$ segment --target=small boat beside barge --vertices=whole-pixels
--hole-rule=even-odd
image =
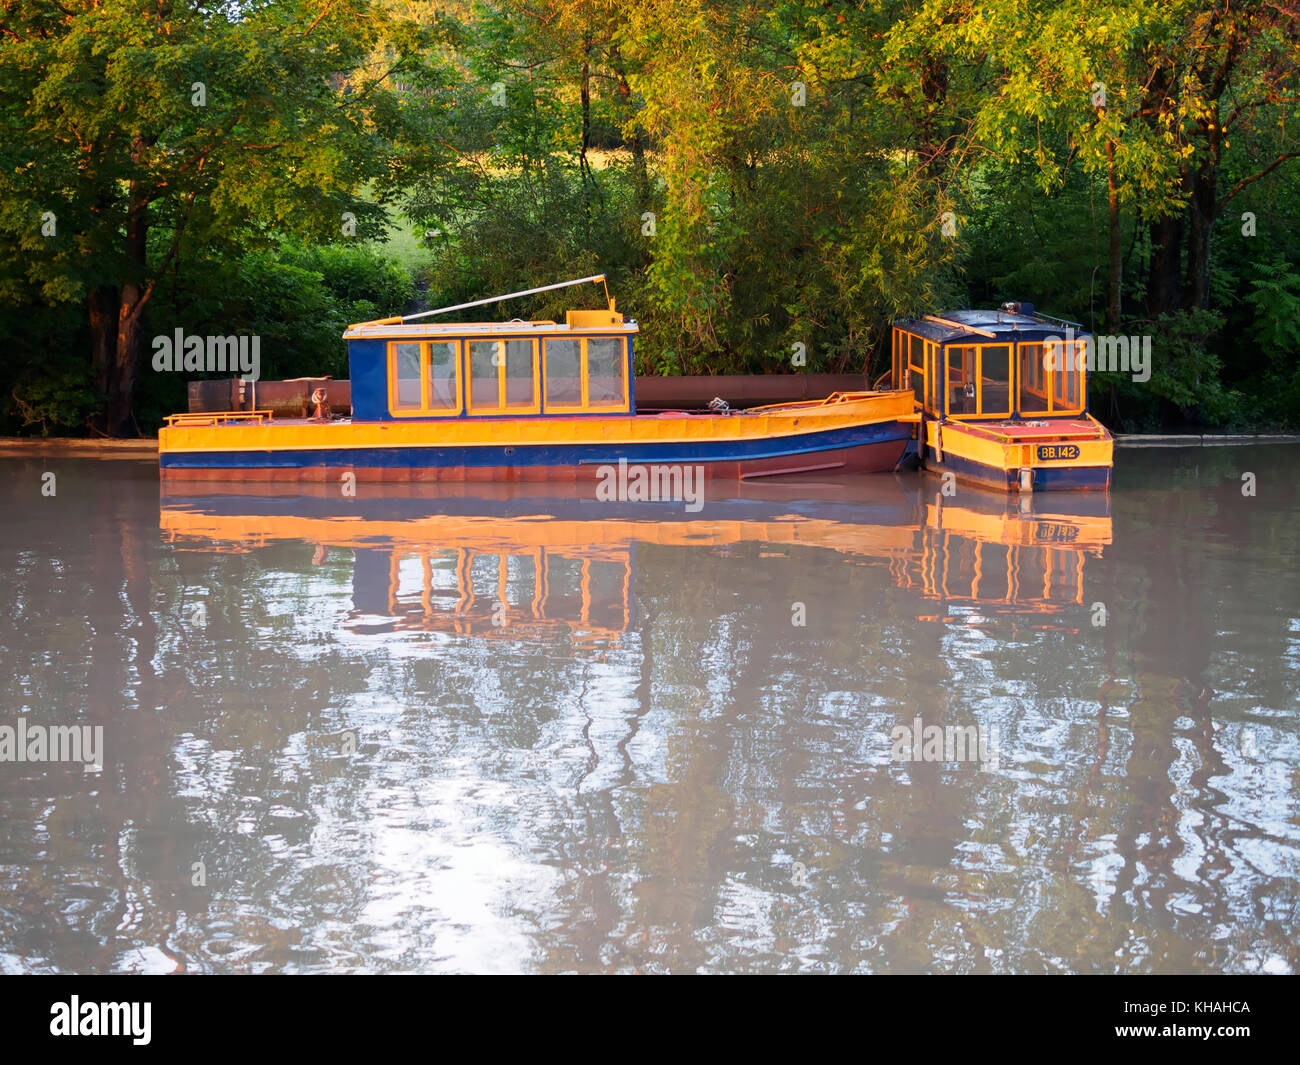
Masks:
[[[413,320],[583,283],[604,284],[603,274],[414,315],[351,325],[344,334],[350,352],[351,418],[277,419],[264,410],[170,415],[158,439],[163,480],[335,481],[350,473],[359,481],[474,481],[593,480],[611,466],[698,467],[706,478],[748,479],[811,473],[890,471],[902,460],[919,418],[909,391],[836,393],[822,400],[777,404],[753,409],[636,413],[632,366],[637,323],[618,312],[606,289],[607,310],[568,310],[564,322],[517,320],[501,323],[422,324]]]
[[[1113,441],[1110,432],[1088,413],[1087,374],[1092,365],[1093,339],[1076,324],[1034,312],[1031,304],[1010,303],[995,311],[967,310],[895,322],[892,334],[892,381],[913,391],[916,409],[922,418],[918,451],[923,467],[1006,492],[1021,493],[1049,490],[1109,490],[1113,460]]]

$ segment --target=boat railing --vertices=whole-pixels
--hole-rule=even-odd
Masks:
[[[223,412],[191,412],[169,415],[165,419],[169,427],[213,426],[230,422],[255,425],[261,425],[272,420],[275,413],[269,409]]]

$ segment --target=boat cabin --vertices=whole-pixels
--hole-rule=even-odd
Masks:
[[[893,330],[893,378],[899,388],[912,389],[918,407],[930,418],[966,420],[995,419],[1038,419],[1057,416],[1080,418],[1087,410],[1086,369],[1081,358],[1091,338],[1076,324],[1035,313],[1031,304],[1013,303],[995,311],[968,310],[895,322]]]
[[[353,421],[517,418],[523,416],[606,416],[635,414],[633,387],[633,339],[639,328],[613,309],[608,310],[568,310],[565,322],[517,320],[503,323],[422,324],[390,319],[350,326],[343,338],[348,341]]]

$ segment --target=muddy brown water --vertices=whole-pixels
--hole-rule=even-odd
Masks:
[[[675,504],[603,504],[556,489],[393,488],[291,495],[230,488],[162,496],[151,459],[17,453],[0,458],[0,744],[60,726],[103,728],[102,762],[0,760],[0,972],[578,971],[583,972],[1294,972],[1300,963],[1300,561],[1295,445],[1120,451],[1110,498],[1035,498],[1028,507],[916,475],[726,490],[715,486],[698,514]],[[919,743],[932,726],[973,745]],[[921,721],[915,747],[897,738]]]

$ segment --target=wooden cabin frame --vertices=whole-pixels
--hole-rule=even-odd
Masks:
[[[1087,370],[1078,364],[1090,337],[1052,343],[1053,369],[1044,366],[1049,346],[1046,339],[1031,332],[1023,338],[1014,334],[973,341],[966,336],[940,342],[909,330],[906,325],[896,324],[892,332],[892,368],[896,387],[912,390],[918,405],[931,417],[968,421],[1015,418],[1080,417],[1087,411]],[[1003,377],[983,372],[989,359],[1006,358],[1005,397],[1000,396]]]

